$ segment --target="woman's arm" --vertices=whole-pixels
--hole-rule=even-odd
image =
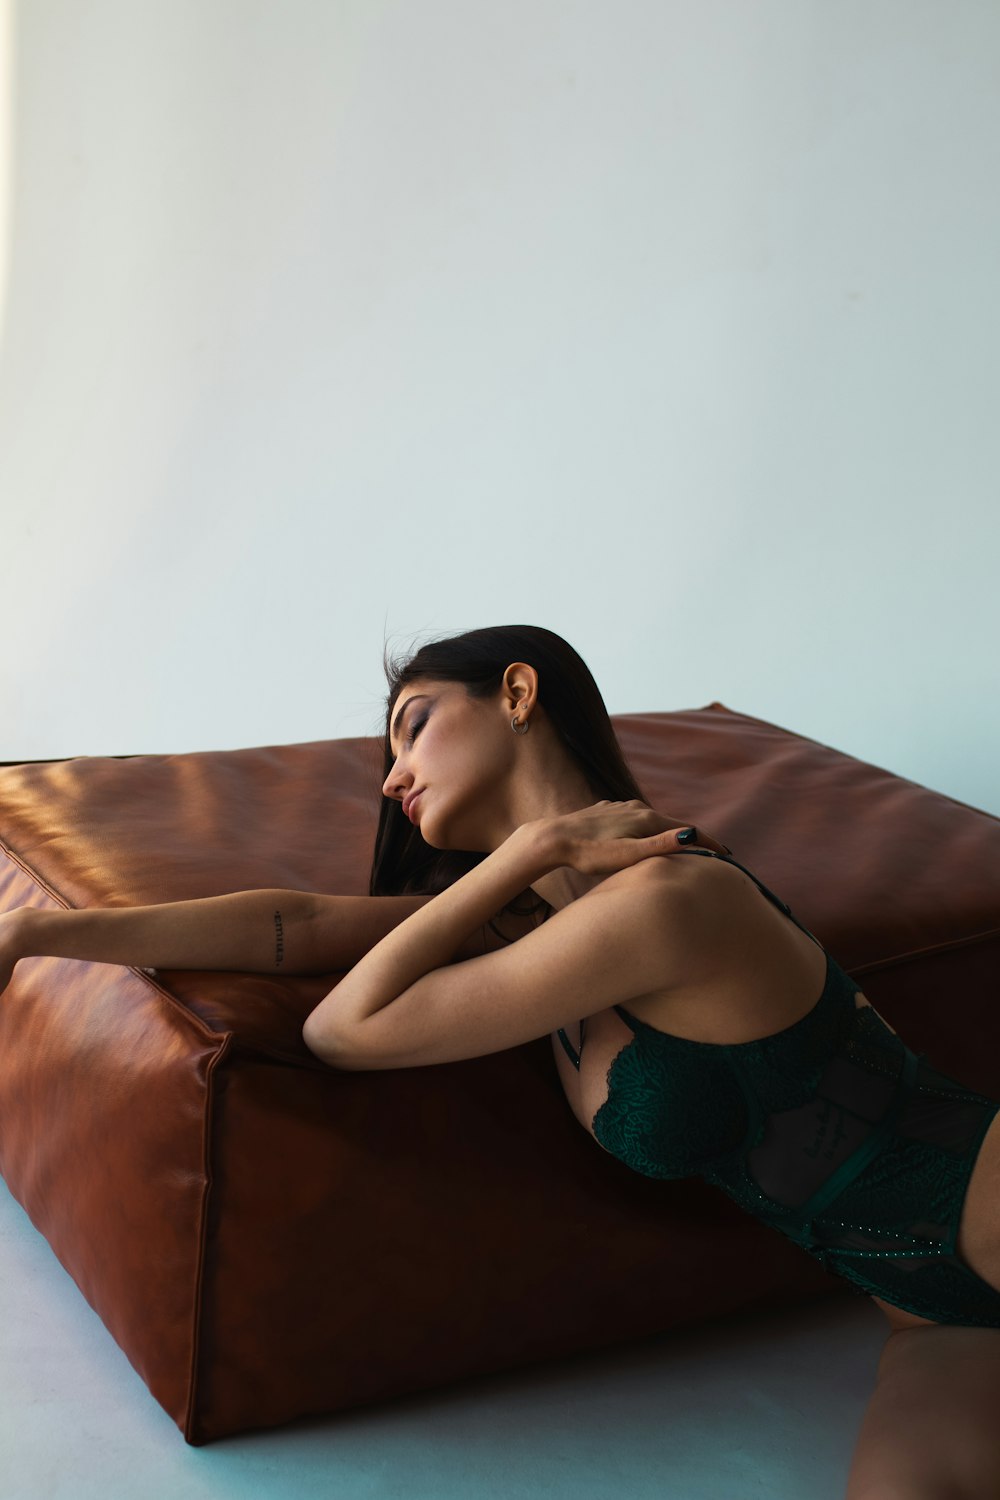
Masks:
[[[403,1023],[403,1011],[409,1013],[432,977],[459,956],[458,947],[497,909],[544,875],[564,865],[594,876],[616,871],[655,855],[669,854],[686,841],[683,830],[667,827],[665,818],[635,800],[629,803],[603,802],[571,814],[522,824],[491,854],[366,954],[307,1018],[303,1034],[308,1046],[324,1061],[343,1067],[360,1032],[392,1035],[394,1015]],[[491,968],[507,971],[506,963]]]
[[[266,889],[144,907],[103,909],[39,910],[24,907],[0,916],[0,993],[5,988],[19,959],[35,956],[65,957],[148,968],[213,969],[298,975],[349,969],[396,927],[434,898],[427,896],[341,896],[277,889]],[[477,956],[504,942],[487,929],[470,933],[457,958]],[[533,924],[506,917],[502,925],[506,940],[514,940]]]
[[[544,874],[560,865],[544,822],[523,824],[496,850],[365,955],[306,1019],[303,1035],[308,1046],[325,1061],[335,1061],[340,1036],[392,1002],[425,974],[448,964],[458,956],[458,948],[498,910]]]

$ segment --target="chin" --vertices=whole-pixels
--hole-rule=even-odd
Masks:
[[[485,848],[479,847],[466,841],[458,841],[449,837],[446,831],[439,829],[435,830],[432,820],[430,826],[419,826],[419,831],[422,839],[427,846],[438,852],[452,852],[462,854],[485,854],[490,851]]]
[[[430,819],[417,824],[416,828],[424,842],[431,848],[440,852],[446,851],[451,847],[446,837],[442,835],[440,831],[436,832],[433,825],[434,820]]]

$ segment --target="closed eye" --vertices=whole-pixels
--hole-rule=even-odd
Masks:
[[[411,747],[419,733],[426,723],[429,717],[429,712],[428,712],[411,724],[410,733],[407,740],[407,744]]]

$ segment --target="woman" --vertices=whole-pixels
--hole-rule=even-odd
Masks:
[[[350,971],[305,1021],[304,1039],[318,1057],[342,1070],[406,1067],[478,1056],[551,1034],[557,1068],[572,1111],[598,1144],[637,1171],[660,1178],[702,1176],[872,1296],[890,1322],[890,1332],[851,1468],[847,1500],[1000,1495],[1000,1103],[964,1089],[913,1055],[790,910],[716,843],[653,812],[627,769],[596,684],[574,649],[550,631],[517,625],[477,631],[427,645],[389,673],[383,800],[369,899],[263,891],[133,910],[12,913],[0,920],[0,988],[21,956],[41,953],[151,966]]]

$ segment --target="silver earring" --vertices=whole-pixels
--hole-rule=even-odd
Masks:
[[[529,728],[528,722],[525,721],[519,725],[516,715],[511,720],[511,728],[515,733],[523,735],[527,733]]]

